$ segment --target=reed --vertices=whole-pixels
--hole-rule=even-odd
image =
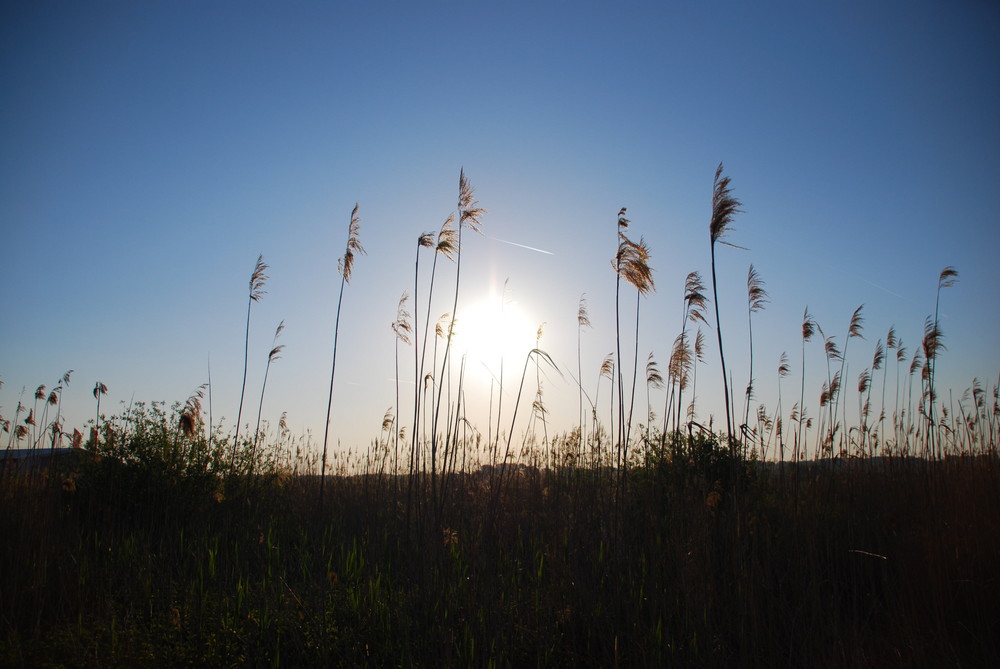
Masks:
[[[286,345],[276,343],[284,328],[284,321],[281,321],[276,328],[273,338],[272,347],[269,352],[265,368],[265,372],[262,384],[260,400],[255,427],[253,445],[251,452],[249,475],[253,475],[253,465],[256,460],[256,455],[261,436],[260,431],[263,404],[270,367],[273,362],[281,357],[281,353]]]
[[[100,418],[101,420],[100,407],[101,397],[107,394],[109,388],[102,382],[99,381],[94,384],[93,395],[96,401],[95,428],[99,430],[100,426]]]
[[[410,314],[406,307],[409,296],[405,290],[398,301],[396,319],[391,323],[391,328],[395,336],[394,358],[395,372],[395,412],[397,416],[401,415],[400,397],[399,344],[410,345],[413,330]],[[394,448],[393,473],[398,475],[399,443],[401,438],[402,426],[398,426],[394,431]]]
[[[455,286],[453,296],[453,302],[439,379],[448,379],[450,355],[457,317],[461,280],[462,252],[462,231],[467,228],[474,232],[481,233],[482,219],[486,212],[475,199],[473,188],[462,168],[460,172],[457,208],[457,227],[455,239]],[[439,382],[431,428],[431,478],[432,496],[436,495],[437,454],[439,446],[438,433],[441,405],[445,384]]]
[[[729,176],[723,176],[724,165],[720,162],[715,174],[713,186],[712,209],[709,228],[710,232],[710,251],[713,298],[715,309],[716,329],[722,373],[727,431],[730,447],[734,449],[729,382],[726,368],[718,298],[716,263],[716,243],[722,241],[731,229],[736,214],[741,212],[742,203],[732,195]]]
[[[360,231],[359,205],[356,203],[351,213],[348,229],[348,237],[344,253],[338,261],[338,271],[341,276],[341,282],[336,311],[333,341],[333,349],[330,380],[326,413],[320,474],[319,501],[321,507],[323,506],[327,464],[328,460],[330,424],[335,378],[341,311],[345,287],[350,281],[356,254],[366,254],[359,237]]]
[[[745,436],[745,429],[749,421],[750,409],[751,402],[754,396],[754,386],[753,363],[754,358],[753,339],[753,314],[761,311],[769,300],[764,284],[753,264],[748,268],[747,281],[747,290],[748,310],[747,314],[749,346],[749,365],[748,382],[745,393],[745,407],[743,423],[741,430],[741,443]]]
[[[57,396],[56,401],[56,416],[52,424],[52,448],[54,449],[60,445],[63,432],[62,428],[61,415],[62,398],[64,393],[65,387],[69,385],[71,377],[74,370],[69,370],[62,376],[58,385],[54,392]]]
[[[582,454],[583,445],[586,443],[584,410],[583,399],[584,393],[582,381],[583,377],[582,368],[582,333],[584,328],[591,328],[592,326],[589,316],[585,294],[581,294],[578,305],[577,316],[577,363],[578,407],[578,416],[579,442],[578,455]]]
[[[930,337],[925,333],[924,343],[925,357],[928,367],[928,376],[929,420],[933,429],[931,448],[937,449],[936,403],[935,374],[937,365],[938,351],[944,347],[941,343],[942,335],[939,318],[940,312],[940,299],[942,289],[954,286],[958,279],[958,271],[952,266],[946,266],[939,275],[935,300],[935,308],[933,324]]]
[[[264,288],[269,277],[267,275],[268,266],[264,261],[261,253],[256,262],[249,280],[245,340],[243,379],[241,385],[241,393],[234,434],[231,460],[234,473],[239,445],[239,433],[245,396],[249,351],[249,339],[251,308],[254,303],[259,301],[266,292]]]
[[[622,206],[617,217],[617,233],[618,241],[616,253],[612,263],[616,276],[615,303],[616,348],[617,352],[617,384],[619,405],[618,436],[616,442],[617,454],[617,464],[622,472],[626,470],[634,404],[638,365],[639,311],[640,297],[654,290],[652,270],[649,264],[650,255],[648,246],[642,238],[636,243],[625,234],[631,222],[625,216],[627,209]],[[623,358],[621,352],[621,336],[620,295],[622,278],[636,289],[636,297],[635,352],[633,356],[633,369],[629,409],[627,415],[625,409]]]

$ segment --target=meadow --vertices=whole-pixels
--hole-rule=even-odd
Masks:
[[[397,393],[369,449],[342,453],[329,440],[343,300],[363,247],[358,206],[351,213],[343,255],[323,444],[290,433],[284,421],[243,420],[253,306],[264,296],[269,267],[259,256],[248,281],[243,389],[233,429],[212,420],[211,385],[200,386],[182,403],[134,402],[109,415],[100,413],[104,384],[94,384],[95,419],[72,431],[61,422],[61,398],[71,373],[0,422],[8,443],[0,487],[0,663],[7,666],[476,666],[675,666],[730,667],[996,666],[1000,659],[1000,459],[1000,388],[975,380],[960,398],[940,399],[934,369],[944,349],[938,308],[959,277],[952,266],[940,271],[934,310],[911,354],[891,329],[853,385],[845,379],[847,348],[863,343],[864,311],[856,309],[839,344],[806,310],[802,322],[801,381],[769,411],[755,399],[752,322],[769,297],[752,265],[746,283],[751,359],[746,389],[731,389],[717,296],[715,256],[741,206],[721,165],[715,175],[710,224],[711,273],[687,275],[678,332],[663,370],[651,355],[639,369],[639,298],[654,287],[647,246],[632,239],[625,208],[617,216],[618,246],[614,255],[616,350],[602,362],[596,387],[577,369],[578,415],[560,432],[548,412],[541,378],[557,364],[541,343],[512,365],[516,388],[500,373],[484,425],[473,425],[466,412],[465,365],[452,348],[462,277],[462,235],[479,231],[484,214],[463,172],[455,217],[416,239],[413,295],[401,298],[395,324]],[[725,418],[704,416],[696,405],[698,364],[705,358],[706,336],[716,340]],[[438,259],[454,262],[451,311],[430,327]],[[815,405],[806,401],[805,366],[817,364],[812,342],[827,373]],[[271,365],[282,353],[279,324],[267,360],[260,405]],[[35,467],[13,453],[58,453],[70,451]],[[635,320],[632,329],[622,322],[620,305],[627,300]],[[582,298],[577,323],[581,337],[590,320]],[[791,377],[791,365],[783,356],[776,376]],[[409,356],[402,385],[400,352]]]

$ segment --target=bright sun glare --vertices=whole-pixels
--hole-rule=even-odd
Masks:
[[[535,345],[536,334],[539,324],[531,322],[517,301],[507,299],[502,301],[498,295],[480,300],[459,311],[455,334],[455,343],[458,354],[467,356],[467,372],[486,377],[499,375],[501,359],[507,370],[523,364],[526,355]]]

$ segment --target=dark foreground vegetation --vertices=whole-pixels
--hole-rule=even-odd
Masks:
[[[22,471],[7,467],[0,488],[0,661],[5,666],[426,666],[753,666],[768,667],[912,666],[995,667],[1000,659],[1000,460],[990,455],[922,459],[898,457],[765,465],[734,457],[713,438],[693,435],[656,450],[624,477],[610,467],[486,468],[437,480],[373,474],[328,477],[321,504],[318,478],[265,462],[249,477],[247,461],[234,470],[227,466],[226,445],[211,447],[202,436],[186,437],[163,412],[140,410],[127,425],[110,420],[89,444],[105,456]]]

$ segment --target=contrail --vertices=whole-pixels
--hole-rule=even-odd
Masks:
[[[549,255],[554,255],[554,253],[552,252],[537,248],[518,243],[505,240],[490,236],[487,236],[488,239],[491,239],[499,242],[518,247]]]

